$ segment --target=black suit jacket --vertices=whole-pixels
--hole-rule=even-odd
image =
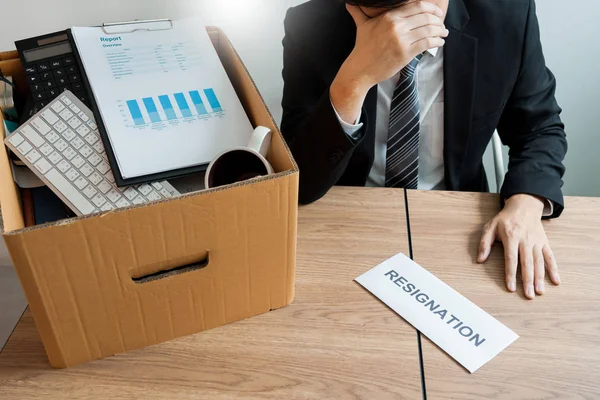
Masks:
[[[499,131],[503,143],[510,147],[509,167],[501,193],[502,200],[520,193],[536,195],[554,201],[554,218],[563,211],[562,180],[565,170],[562,163],[567,149],[564,127],[559,116],[561,111],[555,99],[555,78],[546,67],[540,40],[534,0],[451,0],[445,23],[450,32],[444,48],[445,109],[444,138],[445,183],[448,190],[471,191],[488,191],[482,157],[495,129]],[[377,86],[370,90],[364,103],[362,117],[363,126],[362,139],[356,142],[349,139],[342,129],[330,102],[329,88],[339,69],[354,47],[356,32],[355,24],[340,0],[312,0],[288,11],[285,22],[284,55],[284,83],[282,131],[300,168],[300,203],[316,201],[334,185],[364,186],[373,163],[377,96]]]

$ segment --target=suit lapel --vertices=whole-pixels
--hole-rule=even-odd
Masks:
[[[460,189],[460,174],[467,149],[471,131],[476,73],[477,50],[478,44],[477,39],[464,33],[464,29],[469,20],[469,15],[462,0],[451,0],[446,20],[446,25],[450,32],[444,47],[444,115],[444,147],[445,175],[446,187],[451,190]]]

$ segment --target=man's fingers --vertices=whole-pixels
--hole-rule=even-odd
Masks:
[[[485,225],[479,248],[478,257],[477,262],[481,263],[485,262],[488,258],[490,254],[492,246],[495,240],[496,234],[496,223],[497,222],[493,221]]]
[[[361,25],[368,20],[369,20],[369,18],[362,10],[359,6],[351,5],[346,3],[346,7],[348,11],[352,17],[357,27]]]
[[[444,46],[445,42],[441,37],[427,37],[416,42],[411,45],[411,50],[415,56],[426,51],[430,49],[437,48]]]
[[[443,10],[434,4],[426,1],[418,1],[411,3],[407,4],[388,11],[388,13],[392,14],[395,16],[407,18],[418,14],[428,13],[436,15],[441,18],[444,15]]]
[[[429,25],[435,25],[444,26],[444,22],[441,18],[436,15],[428,13],[422,13],[424,14],[419,14],[406,19],[405,23],[405,27],[409,30],[413,30],[419,28]]]
[[[525,241],[521,241],[519,246],[519,250],[521,269],[524,291],[527,298],[531,299],[535,299],[534,282],[534,267],[532,249]]]
[[[516,291],[516,277],[518,262],[518,253],[519,249],[518,245],[518,241],[513,238],[503,235],[502,239],[504,247],[505,257],[505,278],[507,287],[509,291],[514,292]]]
[[[449,32],[445,27],[437,25],[429,25],[412,30],[408,33],[407,38],[413,44],[425,38],[443,38],[448,36]]]
[[[535,290],[538,295],[544,294],[545,289],[544,285],[545,271],[545,267],[544,258],[541,246],[534,246],[533,251],[533,255],[535,282]]]
[[[549,245],[546,245],[542,250],[546,266],[551,280],[555,285],[559,285],[561,282],[560,276],[559,276],[557,263],[554,254]]]

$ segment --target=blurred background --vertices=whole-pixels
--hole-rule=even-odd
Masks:
[[[281,117],[281,99],[283,83],[281,78],[283,23],[286,9],[304,2],[300,0],[220,0],[216,1],[196,0],[106,0],[99,1],[55,0],[51,2],[36,0],[24,1],[0,0],[3,18],[0,24],[0,51],[12,49],[16,40],[65,29],[74,25],[94,25],[109,21],[156,18],[177,18],[192,14],[201,16],[207,25],[217,25],[224,30],[240,54],[278,123]],[[556,75],[558,83],[557,98],[564,111],[562,115],[569,141],[569,151],[566,159],[565,194],[576,196],[600,196],[600,103],[597,99],[600,88],[600,45],[598,41],[600,29],[596,16],[600,14],[600,3],[584,0],[538,0],[537,7],[544,49],[548,65]],[[496,188],[491,152],[487,152],[485,160],[491,188]]]

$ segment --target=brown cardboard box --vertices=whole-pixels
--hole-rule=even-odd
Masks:
[[[66,367],[202,331],[286,306],[294,299],[294,288],[297,220],[298,172],[297,167],[263,100],[239,57],[224,34],[216,28],[208,28],[223,64],[252,123],[269,127],[275,132],[268,158],[277,173],[270,177],[141,206],[24,229],[18,190],[13,183],[5,146],[0,146],[0,199],[6,230],[4,236],[51,363],[55,367]]]

